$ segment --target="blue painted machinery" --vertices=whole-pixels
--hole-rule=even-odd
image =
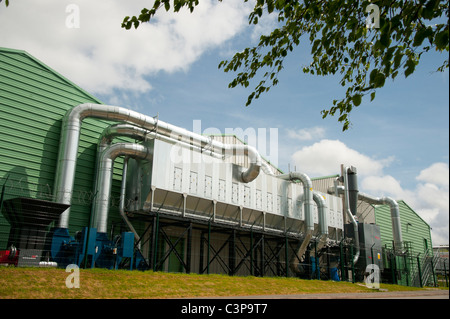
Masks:
[[[106,233],[100,233],[94,228],[85,227],[81,231],[76,233],[75,237],[71,236],[66,228],[54,228],[51,233],[51,257],[53,261],[57,262],[59,267],[65,267],[70,264],[75,264],[80,267],[84,265],[90,265],[91,268],[96,267],[110,269],[115,269],[122,268],[122,264],[127,264],[130,270],[134,269],[145,270],[147,267],[145,260],[140,252],[134,249],[134,235],[130,232],[123,232],[112,240],[109,239]]]

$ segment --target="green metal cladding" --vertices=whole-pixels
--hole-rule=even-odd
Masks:
[[[81,103],[103,103],[62,76],[26,52],[12,49],[0,48],[0,191],[4,189],[4,200],[15,197],[22,196],[51,200],[53,189],[60,137],[61,121],[66,111]],[[70,231],[75,231],[88,224],[90,212],[89,202],[92,190],[96,155],[96,147],[99,135],[109,122],[86,118],[82,127],[74,190],[74,199],[71,210]],[[0,213],[0,249],[6,249],[10,225]]]
[[[411,243],[411,247],[415,253],[423,253],[428,249],[432,247],[431,239],[430,226],[412,209],[403,201],[399,200],[397,202],[399,206],[403,241]],[[393,235],[392,234],[392,226],[389,206],[385,205],[375,206],[375,212],[376,222],[380,227],[380,233],[382,241],[382,245],[392,246]]]

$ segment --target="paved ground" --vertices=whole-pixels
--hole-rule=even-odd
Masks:
[[[257,296],[243,297],[246,298],[260,298],[271,299],[269,298],[278,299],[449,299],[449,291],[444,290],[435,290],[431,291],[416,291],[394,292],[387,292],[365,293],[347,293],[325,294],[306,294],[288,295],[266,296]]]
[[[318,294],[304,294],[282,295],[270,295],[248,296],[239,296],[229,297],[232,299],[449,299],[449,290],[420,290],[421,291],[385,292],[361,293],[352,293]]]

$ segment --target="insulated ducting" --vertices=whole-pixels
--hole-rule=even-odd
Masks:
[[[250,158],[250,167],[241,174],[241,179],[243,183],[248,183],[254,180],[259,174],[262,164],[262,160],[260,155],[255,148],[248,145],[231,145],[212,140],[208,137],[197,134],[164,122],[154,118],[120,107],[105,105],[87,103],[81,104],[68,111],[63,119],[61,136],[55,182],[55,199],[57,203],[70,204],[73,189],[75,172],[81,126],[83,119],[90,117],[119,122],[128,123],[154,132],[159,135],[165,136],[182,143],[211,150],[226,155],[233,151],[242,151]],[[68,208],[61,216],[58,227],[62,228],[68,228],[70,211]]]
[[[352,173],[352,178],[353,180],[352,185],[353,189],[352,194],[354,195],[357,191],[355,191],[356,181],[355,183],[356,177],[356,170],[353,166],[352,168],[342,166],[342,174],[344,182],[344,186],[343,190],[344,196],[344,200],[346,208],[346,212],[353,226],[355,248],[356,252],[354,256],[353,262],[355,265],[360,256],[360,248],[359,237],[358,224],[355,217],[357,212],[357,199],[353,195],[352,198],[353,202],[350,201],[349,183],[349,172]]]
[[[392,231],[396,250],[401,251],[403,247],[403,245],[399,208],[398,203],[393,199],[389,197],[376,197],[359,192],[355,186],[357,181],[354,181],[352,185],[353,194],[357,194],[357,199],[373,205],[389,205],[390,209],[392,226]],[[344,194],[347,207],[355,207],[354,213],[347,208],[347,213],[353,225],[355,233],[355,240],[358,240],[358,245],[359,245],[357,221],[353,215],[356,215],[356,208],[355,203],[351,204],[349,193],[351,193],[345,190],[350,188],[348,175],[344,173],[351,170],[346,166],[343,173],[345,186],[337,186],[337,184],[328,190],[329,193]],[[356,169],[352,169],[351,172],[356,172]],[[357,202],[353,196],[352,201]]]
[[[153,154],[149,154],[148,150],[144,145],[129,143],[118,143],[112,145],[104,150],[101,154],[98,171],[98,176],[96,184],[97,193],[94,202],[93,211],[94,219],[94,223],[93,227],[96,228],[98,233],[107,233],[107,225],[112,178],[114,160],[119,156],[126,156],[134,158],[148,159]]]
[[[302,182],[304,192],[303,196],[305,211],[305,221],[306,231],[304,239],[301,245],[296,254],[298,258],[294,256],[291,260],[290,267],[294,272],[298,272],[299,259],[302,258],[311,240],[313,234],[314,228],[313,209],[314,203],[313,196],[312,183],[310,178],[306,174],[297,172],[291,172],[291,173],[278,176],[279,178],[292,181],[299,180]]]
[[[399,208],[398,203],[393,199],[389,197],[374,197],[360,192],[358,195],[359,199],[370,204],[377,205],[389,205],[390,207],[391,218],[392,226],[392,230],[394,242],[394,246],[397,251],[402,251],[403,247],[402,233],[401,226]]]
[[[327,209],[327,205],[325,200],[323,196],[318,193],[313,191],[313,199],[317,205],[318,207],[318,215],[319,223],[320,237],[319,244],[317,247],[318,250],[322,249],[326,243],[326,242],[328,238],[328,230]]]

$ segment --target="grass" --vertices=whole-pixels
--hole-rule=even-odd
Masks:
[[[181,298],[202,297],[224,297],[258,295],[328,293],[378,292],[364,286],[347,282],[338,282],[278,277],[274,278],[266,277],[233,277],[225,275],[207,275],[166,273],[162,272],[95,269],[80,269],[80,288],[67,288],[66,279],[70,274],[63,269],[51,268],[21,268],[5,267],[0,269],[0,299],[12,298],[17,299],[82,299],[86,298],[97,299]],[[391,291],[408,290],[416,290],[420,288],[381,284],[381,288]]]

